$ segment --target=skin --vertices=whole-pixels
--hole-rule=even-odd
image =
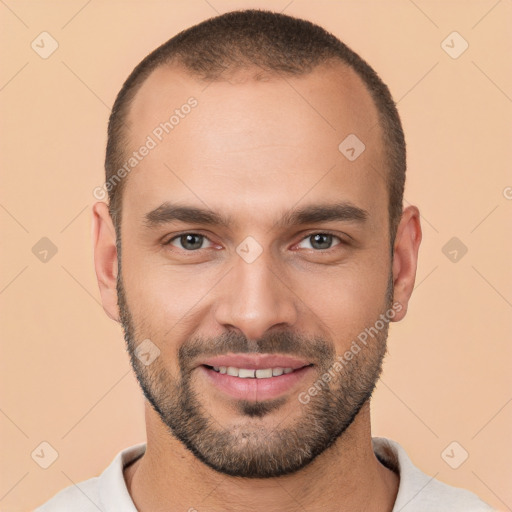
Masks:
[[[177,374],[177,349],[193,336],[218,336],[227,329],[237,329],[253,341],[278,328],[322,336],[332,342],[337,355],[343,354],[361,331],[374,324],[383,308],[389,276],[392,271],[393,300],[403,306],[392,321],[403,319],[414,285],[421,232],[418,207],[409,206],[403,211],[394,245],[394,260],[390,258],[388,206],[383,147],[374,104],[358,75],[340,64],[319,66],[307,75],[281,78],[273,75],[254,81],[254,70],[237,71],[225,80],[205,84],[178,67],[157,69],[138,92],[130,112],[130,147],[135,151],[158,124],[193,95],[199,104],[128,176],[124,192],[121,229],[123,281],[127,300],[139,335],[155,341],[161,350],[159,361],[171,374]],[[172,435],[146,400],[147,449],[144,456],[125,470],[125,480],[138,511],[228,510],[281,511],[392,511],[399,483],[398,476],[380,463],[372,450],[369,399],[340,438],[302,470],[278,478],[246,479],[227,476],[204,465]],[[198,376],[193,383],[204,411],[226,429],[236,421],[257,422],[270,429],[291,424],[304,411],[296,392],[307,390],[319,377],[312,372],[305,383],[286,396],[285,403],[262,418],[240,418],[226,398]],[[95,268],[105,313],[119,323],[116,285],[118,270],[115,233],[105,202],[93,205],[93,225]],[[151,229],[144,227],[143,216],[165,201],[176,201],[230,215],[236,222],[227,228],[178,222]],[[366,222],[340,220],[280,228],[275,224],[287,210],[311,204],[326,204],[345,201],[369,212]],[[206,235],[205,248],[191,253],[178,244],[163,246],[173,236],[190,232]],[[352,163],[339,152],[338,144],[352,132],[367,145],[361,156]],[[264,252],[249,265],[235,251],[248,235],[257,240]],[[341,238],[328,250],[313,249],[307,236],[327,231]]]

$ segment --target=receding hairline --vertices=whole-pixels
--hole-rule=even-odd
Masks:
[[[173,58],[159,64],[146,75],[133,89],[129,99],[123,106],[123,114],[125,121],[125,127],[122,132],[122,137],[126,148],[138,142],[130,139],[130,135],[133,131],[135,120],[132,116],[134,106],[144,89],[151,85],[151,81],[160,74],[166,74],[169,79],[173,76],[181,76],[188,80],[201,83],[206,87],[211,83],[227,82],[233,84],[239,80],[241,85],[250,82],[270,82],[281,79],[287,80],[306,77],[312,74],[330,71],[338,71],[340,75],[340,85],[343,81],[359,91],[363,91],[368,104],[373,111],[379,131],[380,144],[385,145],[385,136],[379,107],[368,86],[355,68],[338,56],[330,57],[313,66],[309,69],[300,73],[293,73],[271,69],[265,69],[255,64],[250,62],[226,68],[224,72],[214,77],[207,77],[187,67],[178,57],[174,56]],[[290,87],[290,92],[294,91]]]

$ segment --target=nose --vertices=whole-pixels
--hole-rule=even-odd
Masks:
[[[250,340],[259,340],[269,329],[282,328],[290,329],[297,323],[297,305],[298,297],[293,291],[293,287],[287,282],[283,272],[272,269],[270,258],[264,251],[255,261],[248,263],[241,258],[236,257],[234,267],[225,278],[221,294],[216,300],[215,319],[224,329],[238,329]]]

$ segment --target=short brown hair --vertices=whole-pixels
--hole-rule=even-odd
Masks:
[[[402,125],[394,102],[388,88],[373,69],[358,55],[337,38],[319,26],[308,21],[273,12],[261,10],[244,10],[230,12],[204,21],[179,33],[145,57],[134,69],[123,85],[115,101],[109,121],[105,164],[106,182],[115,185],[108,188],[110,213],[119,239],[124,179],[117,182],[112,179],[123,164],[127,137],[126,122],[131,102],[145,80],[157,68],[165,64],[178,63],[194,75],[207,80],[215,80],[229,70],[255,66],[269,72],[299,75],[311,72],[316,66],[331,60],[338,60],[352,68],[365,84],[377,108],[384,145],[386,149],[390,231],[392,246],[401,215],[406,166],[406,150]]]

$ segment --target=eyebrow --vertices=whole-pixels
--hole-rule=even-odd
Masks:
[[[339,202],[341,203],[309,205],[286,212],[273,225],[278,228],[284,228],[296,225],[301,225],[332,221],[355,221],[361,223],[365,222],[369,215],[367,211],[347,202]],[[144,225],[149,228],[153,228],[177,221],[193,224],[202,224],[229,228],[233,223],[230,217],[222,215],[209,209],[163,202],[164,203],[147,213],[144,217]]]

